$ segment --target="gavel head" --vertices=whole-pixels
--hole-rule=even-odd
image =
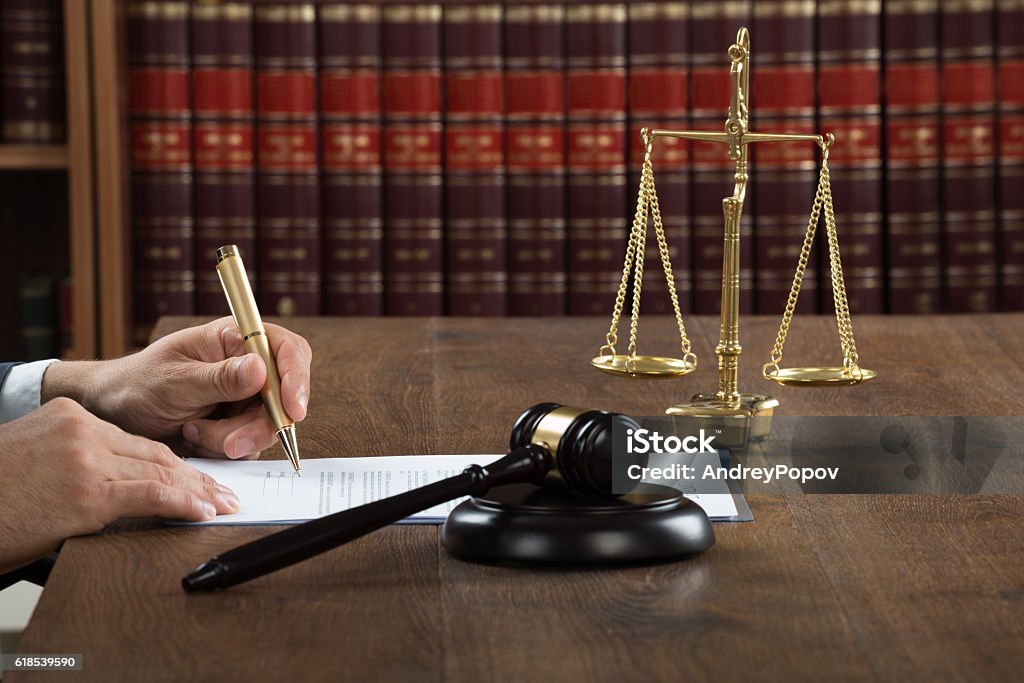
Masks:
[[[554,403],[542,403],[533,406],[522,413],[513,426],[510,441],[510,450],[534,444],[545,447],[552,455],[555,463],[540,484],[565,487],[584,493],[611,494],[613,490],[613,435],[629,429],[637,430],[641,427],[634,419],[621,414],[566,406]]]

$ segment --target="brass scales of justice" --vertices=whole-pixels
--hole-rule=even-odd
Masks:
[[[718,359],[719,385],[716,393],[699,393],[688,402],[668,407],[666,414],[691,418],[701,425],[717,428],[721,445],[742,448],[749,440],[767,437],[774,409],[780,402],[767,395],[739,392],[738,381],[739,357],[742,349],[739,340],[740,223],[748,180],[747,144],[762,142],[814,141],[820,147],[822,158],[818,187],[782,321],[768,362],[763,367],[763,378],[785,385],[808,387],[853,386],[874,378],[878,373],[859,366],[841,263],[828,166],[829,151],[835,141],[833,134],[819,135],[760,133],[748,131],[750,36],[748,28],[741,28],[728,52],[731,62],[732,97],[724,132],[698,131],[641,130],[645,152],[637,206],[609,331],[593,365],[604,372],[634,378],[672,378],[689,374],[698,366],[682,318],[656,192],[651,158],[656,138],[671,137],[727,144],[729,158],[736,162],[734,195],[723,199],[724,239],[720,340],[715,350]],[[843,359],[843,366],[782,368],[783,351],[821,214],[824,213],[836,318]],[[654,225],[659,253],[680,336],[682,356],[677,358],[637,355],[637,333],[647,239],[648,213]],[[631,274],[633,283],[629,344],[626,355],[616,352],[617,334]]]

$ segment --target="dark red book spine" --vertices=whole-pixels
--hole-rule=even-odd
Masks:
[[[383,312],[383,185],[381,127],[381,11],[379,6],[367,4],[329,4],[320,7],[320,95],[323,189],[324,313],[331,315],[380,316]]]
[[[565,12],[560,4],[511,4],[505,7],[505,74],[507,195],[506,200],[508,234],[507,249],[509,284],[508,306],[510,314],[516,316],[557,316],[566,313],[567,274],[566,269],[566,187],[564,38]]]
[[[820,0],[818,4],[818,127],[821,132],[832,132],[838,140],[830,153],[831,185],[836,209],[846,292],[851,313],[879,314],[885,311],[883,232],[884,217],[883,204],[881,90],[881,0]],[[830,273],[827,259],[819,259],[822,312],[834,311]]]
[[[621,3],[571,5],[567,7],[568,98],[568,245],[569,313],[575,315],[606,315],[610,313],[620,278],[628,234],[626,160],[626,5]]]
[[[985,312],[995,310],[997,289],[995,175],[995,102],[993,8],[992,0],[947,0],[941,3],[942,124],[943,160],[944,298],[949,312]]]
[[[942,308],[939,89],[938,47],[939,41],[938,0],[909,1],[885,2],[884,24],[886,153],[885,157],[887,234],[888,312],[896,314],[927,314],[940,312]]]
[[[65,103],[62,4],[61,0],[5,0],[0,7],[0,44],[2,48],[0,59],[0,94],[3,125],[3,141],[11,143],[62,143],[65,139]]]
[[[310,3],[293,4],[255,4],[255,44],[257,75],[257,214],[259,255],[258,300],[265,315],[319,315],[321,292],[320,199],[318,156],[315,7]]]
[[[691,147],[692,225],[693,307],[694,312],[701,314],[719,314],[721,305],[724,226],[722,199],[733,194],[735,163],[729,160],[727,148],[721,144],[694,141]],[[691,3],[691,76],[691,125],[698,130],[722,131],[727,118],[731,92],[728,47],[734,43],[739,27],[750,25],[752,3],[747,0],[724,0],[720,2]],[[751,219],[753,207],[748,195],[741,226],[740,313],[753,313],[753,236]],[[755,89],[753,95],[755,106],[759,95]],[[758,65],[755,61],[752,72],[757,73]],[[758,42],[751,45],[756,54]]]
[[[385,283],[385,310],[392,315],[442,315],[444,311],[443,266],[443,196],[441,106],[441,4],[398,4],[383,6],[384,111]]]
[[[750,147],[755,255],[755,310],[759,313],[781,314],[784,310],[798,260],[818,179],[819,150],[812,142],[756,143]],[[752,49],[757,61],[752,64],[751,88],[751,128],[758,132],[815,133],[814,2],[809,0],[762,0],[755,3]],[[813,313],[818,311],[816,258],[827,257],[827,243],[822,225],[816,251],[806,271],[796,312]]]
[[[1024,82],[1024,0],[997,0],[998,94],[999,135],[998,140],[999,205],[1000,303],[1003,310],[1024,311],[1024,190]]]
[[[214,266],[216,249],[225,244],[236,244],[246,262],[248,276],[255,283],[257,267],[254,180],[255,144],[253,113],[253,87],[252,7],[244,3],[201,4],[192,7],[192,76],[194,127],[196,312],[202,315],[228,314],[228,306]]]
[[[503,137],[502,6],[498,4],[474,4],[447,4],[444,9],[445,156],[447,297],[447,310],[450,315],[504,316],[507,308],[507,294],[504,142]]]
[[[674,130],[688,129],[689,5],[685,2],[643,2],[629,4],[629,119],[630,189],[633,193],[639,185],[645,150],[639,131],[644,127]],[[692,297],[690,189],[690,144],[685,139],[657,138],[653,157],[656,187],[681,309],[689,312]],[[644,295],[641,302],[642,312],[666,314],[672,311],[653,227],[649,224]],[[634,202],[628,215],[633,216]],[[635,202],[635,193],[629,200]]]
[[[194,254],[192,128],[190,74],[189,7],[188,2],[130,2],[126,9],[127,20],[131,154],[131,201],[133,276],[133,343],[140,345],[147,343],[151,327],[161,315],[189,315],[194,313],[195,273]]]

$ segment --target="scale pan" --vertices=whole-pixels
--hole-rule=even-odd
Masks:
[[[844,367],[803,367],[781,369],[767,375],[766,378],[784,385],[811,387],[830,386],[851,386],[865,382],[877,376],[877,371],[861,368],[854,372]]]
[[[652,379],[679,377],[691,373],[697,366],[693,363],[689,363],[682,359],[639,355],[634,357],[631,363],[629,355],[602,355],[592,359],[592,365],[602,371],[610,374],[625,375],[633,378]]]

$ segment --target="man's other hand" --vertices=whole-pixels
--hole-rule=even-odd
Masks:
[[[108,524],[121,518],[154,516],[198,522],[238,510],[238,500],[233,492],[179,459],[165,445],[127,433],[93,415],[72,400],[58,397],[22,418],[0,425],[0,474],[5,484],[0,487],[0,573],[21,566],[51,551],[66,537],[99,531]]]

